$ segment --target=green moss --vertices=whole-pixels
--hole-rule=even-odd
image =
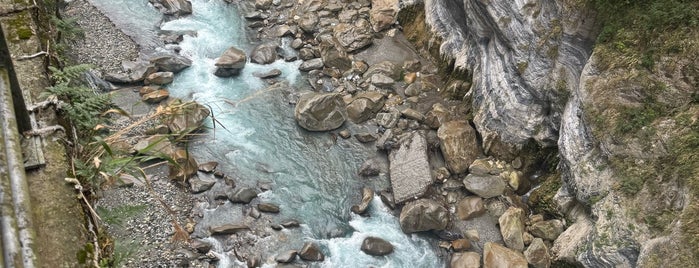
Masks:
[[[517,70],[520,75],[524,74],[528,66],[528,62],[524,61],[525,62],[521,62],[517,63]]]
[[[10,39],[15,40],[25,40],[30,38],[34,35],[33,31],[30,26],[31,18],[27,13],[23,12],[22,13],[18,13],[11,18],[12,19],[7,20],[8,28],[12,29],[9,33]]]
[[[541,214],[551,218],[558,218],[562,216],[558,210],[557,204],[553,198],[556,193],[561,186],[562,185],[560,172],[544,178],[543,181],[538,188],[532,191],[528,200],[529,207],[537,214]]]

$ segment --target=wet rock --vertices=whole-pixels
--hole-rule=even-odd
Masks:
[[[377,138],[374,134],[370,133],[358,133],[353,136],[360,142],[363,143],[367,143],[372,142],[377,140]]]
[[[463,252],[459,253],[453,253],[450,262],[450,268],[480,268],[480,255],[475,252]]]
[[[433,230],[444,230],[449,223],[449,212],[439,202],[429,199],[420,199],[406,204],[401,211],[399,219],[401,227],[404,233],[410,233]]]
[[[209,181],[203,180],[197,177],[194,177],[189,179],[191,193],[195,194],[200,193],[206,191],[210,189],[214,186],[215,182],[216,181]]]
[[[364,19],[359,19],[352,25],[345,23],[337,24],[334,28],[334,36],[343,47],[349,52],[353,52],[368,46],[368,45],[372,44],[373,40],[370,23]]]
[[[282,74],[281,70],[277,69],[273,69],[265,72],[254,72],[253,75],[259,78],[264,79],[273,78],[281,75]]]
[[[273,230],[279,231],[283,229],[283,227],[279,224],[274,224],[270,226]]]
[[[248,215],[252,217],[253,218],[257,219],[261,217],[261,213],[257,208],[253,207],[252,207],[249,212]]]
[[[257,197],[258,193],[256,190],[248,187],[238,187],[231,193],[230,193],[228,197],[231,202],[236,203],[242,203],[246,204],[251,202],[255,197]]]
[[[162,8],[159,10],[166,15],[171,15],[180,16],[190,14],[192,13],[192,3],[188,0],[159,0],[157,1]]]
[[[349,139],[351,136],[351,132],[349,130],[345,129],[341,131],[337,134],[343,139]]]
[[[169,178],[174,179],[181,180],[185,180],[196,174],[198,165],[196,161],[193,156],[183,149],[178,149],[170,156],[178,165],[168,164],[169,170]]]
[[[223,225],[219,225],[210,227],[210,233],[213,235],[222,235],[233,234],[242,231],[249,230],[249,226],[242,224],[221,224]]]
[[[209,162],[203,163],[198,166],[198,170],[205,173],[213,173],[216,169],[219,163],[214,161]]]
[[[466,121],[451,121],[442,125],[437,132],[440,140],[440,149],[451,172],[455,174],[463,173],[467,171],[471,163],[473,163],[481,153],[478,144],[476,132]]]
[[[141,97],[141,100],[146,103],[155,104],[160,102],[168,98],[169,98],[169,93],[168,91],[163,89],[159,89],[145,94]]]
[[[289,250],[280,254],[275,257],[275,261],[279,262],[280,263],[289,263],[295,260],[297,256],[297,251],[295,250]]]
[[[401,113],[404,117],[420,122],[422,122],[424,119],[424,115],[423,115],[419,112],[413,109],[409,108],[402,110]]]
[[[382,93],[374,91],[366,91],[358,94],[353,100],[347,107],[347,112],[349,119],[356,123],[362,123],[374,117],[377,112],[383,108],[385,101],[384,95]]]
[[[256,9],[265,10],[269,9],[272,6],[273,2],[272,0],[255,0],[255,2],[254,4]]]
[[[268,64],[274,62],[277,58],[277,53],[276,51],[278,47],[278,42],[266,42],[268,43],[263,43],[256,46],[252,51],[250,56],[251,62],[261,64]]]
[[[489,198],[499,196],[503,194],[506,186],[506,184],[499,176],[495,175],[485,175],[485,176],[469,174],[464,178],[463,183],[467,190],[483,198]]]
[[[505,212],[498,220],[502,236],[505,243],[508,247],[521,253],[524,249],[523,232],[524,234],[524,225],[523,220],[525,216],[523,210],[519,208],[513,207],[509,207]]]
[[[368,237],[364,239],[364,240],[361,246],[361,250],[365,253],[369,255],[376,256],[384,256],[389,254],[393,252],[393,245],[390,243],[380,238],[374,237]]]
[[[344,102],[341,95],[337,93],[308,93],[301,96],[295,108],[295,118],[299,125],[305,129],[311,131],[326,131],[339,128],[345,122],[347,115]]]
[[[471,244],[469,240],[467,239],[462,239],[464,238],[460,239],[453,240],[451,244],[453,249],[458,252],[461,251],[465,251],[471,248]]]
[[[535,238],[530,245],[524,252],[524,256],[527,261],[532,267],[537,268],[549,268],[551,265],[551,256],[546,246],[541,238]]]
[[[220,77],[228,77],[239,74],[240,70],[244,68],[247,58],[245,52],[235,47],[230,47],[216,60],[215,65],[217,68],[214,74]]]
[[[533,236],[538,237],[550,241],[554,241],[559,235],[565,231],[565,226],[562,221],[555,219],[554,220],[535,222],[529,227],[529,231]]]
[[[307,71],[322,69],[324,65],[323,60],[320,58],[315,58],[303,62],[298,68],[300,71],[309,72]]]
[[[159,71],[164,72],[171,72],[176,73],[192,65],[192,61],[182,56],[174,54],[167,53],[163,53],[154,56],[149,59],[150,63],[152,63]]]
[[[163,123],[169,127],[171,133],[175,133],[179,135],[185,135],[200,128],[203,124],[204,120],[209,116],[210,110],[206,107],[195,102],[190,102],[182,103],[177,101],[170,104],[170,108],[172,112],[164,116]]]
[[[259,203],[257,207],[261,212],[272,213],[279,213],[280,209],[278,205],[270,203]]]
[[[372,0],[371,9],[369,13],[371,23],[374,31],[379,32],[388,28],[395,22],[398,9],[398,0]]]
[[[401,203],[423,195],[429,186],[433,181],[431,174],[427,153],[427,143],[425,137],[419,133],[411,133],[400,141],[401,146],[396,150],[392,150],[389,155],[390,167],[390,178],[394,196],[397,203]]]
[[[202,254],[204,254],[210,251],[212,247],[213,246],[209,243],[198,239],[192,239],[190,243],[191,248]]]
[[[282,222],[280,225],[285,228],[296,228],[300,226],[300,223],[296,220],[287,220],[289,221]]]
[[[485,207],[481,198],[479,197],[469,196],[459,201],[456,207],[457,217],[462,220],[468,220],[482,215],[486,212]]]
[[[503,268],[527,268],[528,266],[527,262],[525,258],[522,254],[518,252],[500,245],[496,244],[492,242],[486,242],[484,248],[484,253],[483,259],[484,267]]]
[[[379,158],[373,158],[366,160],[360,167],[358,173],[359,175],[364,177],[375,176],[379,175],[381,171],[385,170],[385,166],[384,161],[383,161]]]
[[[397,112],[382,113],[378,113],[376,116],[376,123],[380,126],[384,127],[385,128],[392,128],[396,126],[400,117],[400,113],[396,111]]]
[[[320,248],[314,243],[310,242],[306,242],[303,247],[299,252],[299,256],[302,260],[311,261],[323,261],[325,256],[324,255],[320,250]]]
[[[175,77],[175,75],[171,72],[157,72],[151,74],[147,76],[144,82],[144,84],[149,85],[166,85],[172,83],[172,81]]]
[[[364,214],[368,208],[374,196],[374,191],[370,188],[364,187],[362,191],[362,199],[360,204],[352,206],[351,211],[355,213],[356,214]]]

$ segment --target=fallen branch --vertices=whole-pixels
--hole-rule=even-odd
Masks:
[[[26,60],[34,58],[40,56],[44,55],[48,55],[48,52],[44,51],[42,51],[31,55],[27,55],[21,56],[15,59],[18,61]]]

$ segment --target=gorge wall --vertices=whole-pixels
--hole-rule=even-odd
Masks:
[[[698,240],[695,216],[698,209],[690,203],[696,195],[697,157],[693,152],[699,145],[696,134],[698,117],[697,98],[697,41],[695,31],[681,32],[658,46],[677,41],[678,50],[664,50],[662,55],[655,54],[652,66],[644,66],[645,58],[628,56],[627,47],[632,43],[595,44],[600,27],[592,1],[559,1],[547,0],[525,1],[427,0],[400,2],[403,9],[424,5],[426,26],[433,36],[440,55],[456,69],[468,70],[472,77],[472,85],[467,96],[471,98],[473,121],[482,138],[486,154],[508,161],[519,154],[531,153],[523,149],[533,142],[540,148],[558,148],[562,185],[555,197],[560,212],[566,215],[569,229],[554,242],[552,249],[557,261],[592,267],[655,267],[662,265],[696,265],[697,257],[692,249]]]

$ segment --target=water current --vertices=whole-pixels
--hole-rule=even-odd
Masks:
[[[281,211],[279,218],[296,219],[302,223],[301,228],[287,233],[289,240],[285,242],[261,240],[272,253],[287,249],[298,249],[306,241],[315,241],[326,255],[325,261],[311,265],[319,267],[438,267],[443,266],[426,237],[403,234],[396,217],[375,197],[369,211],[370,217],[361,217],[350,212],[350,207],[359,202],[362,187],[368,185],[378,190],[389,188],[385,175],[377,179],[359,178],[355,173],[364,160],[377,155],[373,146],[361,144],[353,140],[336,139],[327,133],[310,133],[298,127],[293,117],[293,105],[289,105],[289,93],[304,89],[304,80],[297,68],[301,61],[285,62],[281,59],[269,65],[248,63],[238,76],[231,78],[220,78],[213,75],[215,59],[231,45],[250,52],[254,44],[246,34],[245,23],[236,6],[221,0],[192,0],[194,14],[162,23],[160,29],[178,31],[197,31],[196,36],[185,36],[180,45],[181,53],[193,61],[193,65],[178,74],[168,89],[174,97],[193,100],[210,105],[220,125],[208,124],[210,130],[190,145],[190,149],[199,160],[217,160],[224,172],[233,176],[238,185],[257,186],[261,184],[271,185],[271,190],[259,195],[263,201],[279,204]],[[145,0],[91,0],[118,25],[130,25],[129,35],[153,35],[152,24],[160,20],[153,16],[154,8]],[[236,220],[242,216],[240,206],[227,203],[218,207],[207,208],[197,230],[220,221]],[[391,242],[395,248],[395,252],[385,257],[372,257],[360,251],[362,240],[368,236],[376,236]],[[283,72],[279,80],[287,80],[284,86],[269,87],[265,82],[254,76],[254,72],[266,71],[276,67]],[[218,267],[236,267],[244,265],[230,256],[215,238],[206,238],[222,258]],[[135,41],[150,42],[150,37],[142,36]]]

